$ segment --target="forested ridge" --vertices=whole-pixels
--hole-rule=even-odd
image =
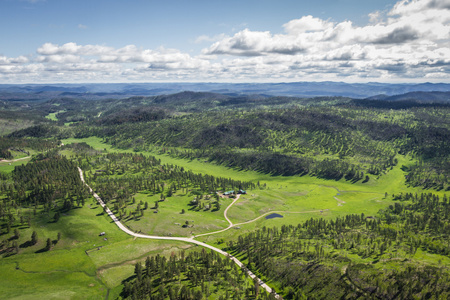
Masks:
[[[163,118],[150,122],[129,122],[116,125],[92,126],[87,124],[73,129],[74,135],[78,137],[100,136],[108,143],[120,148],[131,148],[137,151],[146,150],[156,145],[165,148],[170,155],[187,158],[205,158],[212,162],[240,168],[259,171],[276,175],[309,175],[338,180],[344,177],[351,181],[367,180],[369,174],[378,176],[386,172],[396,164],[395,154],[408,154],[420,161],[420,167],[411,168],[412,174],[407,178],[410,184],[430,188],[445,189],[449,188],[447,173],[450,144],[449,109],[440,107],[407,109],[403,110],[365,109],[353,106],[321,106],[271,110],[210,112],[177,117]],[[426,175],[420,178],[419,171]]]

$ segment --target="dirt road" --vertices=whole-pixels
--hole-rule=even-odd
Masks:
[[[105,204],[103,201],[92,189],[84,180],[83,171],[78,167],[80,178],[82,181],[89,189],[92,194],[98,202],[105,210],[105,211],[119,228],[126,233],[134,237],[150,239],[169,240],[181,241],[196,244],[203,247],[208,248],[212,250],[228,257],[232,260],[241,268],[244,266],[243,263],[228,253],[220,249],[199,241],[195,240],[194,241],[194,237],[189,238],[177,237],[173,237],[155,236],[142,234],[133,232],[121,223]],[[264,289],[269,293],[273,292],[271,287],[264,283],[260,285]],[[232,204],[240,198],[238,197],[229,205],[224,213],[226,218],[232,227],[233,223],[226,217],[226,212]],[[247,270],[247,274],[252,278],[257,278],[258,282],[263,282],[249,270]],[[276,295],[277,300],[280,295]]]
[[[28,157],[17,158],[19,159],[7,160],[1,160],[0,158],[0,163],[10,163],[18,161],[27,159],[31,157],[32,156],[26,156]]]

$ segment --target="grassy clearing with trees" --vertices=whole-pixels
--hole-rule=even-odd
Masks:
[[[228,211],[227,216],[235,226],[226,231],[197,238],[216,247],[229,250],[286,299],[299,299],[304,296],[320,299],[332,294],[345,298],[446,297],[448,293],[445,283],[448,279],[448,203],[449,107],[409,103],[407,107],[345,99],[302,100],[277,97],[272,107],[266,98],[240,101],[216,97],[214,103],[190,93],[175,96],[93,101],[56,99],[31,105],[26,112],[19,106],[8,107],[12,116],[29,120],[24,126],[8,127],[0,140],[0,157],[4,159],[30,158],[9,163],[0,161],[0,271],[8,275],[0,285],[0,292],[8,298],[106,298],[131,297],[170,298],[170,294],[187,297],[266,299],[270,297],[224,258],[183,242],[151,241],[130,238],[115,226],[80,181],[76,167],[82,168],[86,180],[130,230],[156,235],[189,237],[229,227],[223,212],[233,199],[218,198],[216,192],[243,189],[247,191]],[[1,122],[14,125],[10,116],[3,112]],[[269,212],[277,212],[282,218],[265,219]],[[147,268],[147,257],[160,267]],[[183,95],[189,96],[192,102],[181,105]],[[48,115],[59,120],[47,120]]]

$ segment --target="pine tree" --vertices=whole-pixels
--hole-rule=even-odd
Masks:
[[[45,250],[48,251],[51,249],[52,243],[51,239],[49,237],[46,242],[46,245]]]
[[[31,244],[33,245],[37,244],[38,240],[38,236],[36,231],[33,231],[31,237]]]
[[[19,239],[20,235],[20,233],[18,229],[16,228],[14,231],[14,237],[15,239]]]

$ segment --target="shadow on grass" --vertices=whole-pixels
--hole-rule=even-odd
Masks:
[[[50,250],[45,247],[39,250],[35,251],[35,253],[42,253],[47,252]]]
[[[3,258],[9,257],[17,254],[14,250],[10,249],[6,250],[8,251],[0,251],[0,254],[3,254]]]
[[[18,240],[19,237],[14,235],[15,236],[11,236],[10,238],[8,238],[9,241]]]
[[[34,245],[33,244],[31,241],[27,241],[23,243],[18,247],[22,248],[26,248]]]

